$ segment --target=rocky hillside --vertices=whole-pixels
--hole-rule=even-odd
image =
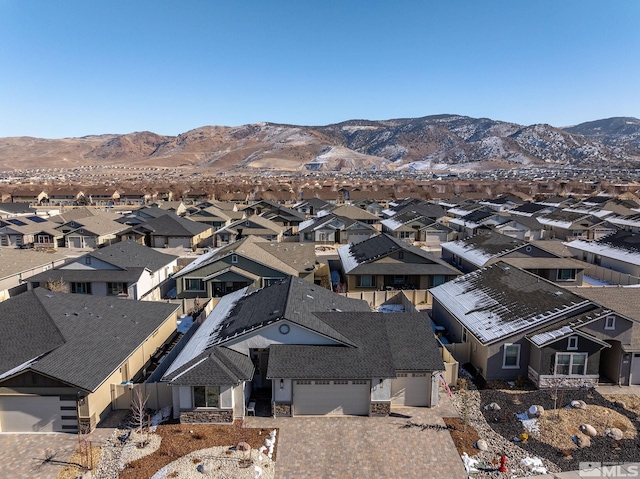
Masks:
[[[483,118],[478,119],[455,115],[440,115],[420,118],[379,121],[352,120],[332,125],[315,127],[261,123],[233,127],[207,126],[175,136],[164,136],[149,132],[139,132],[122,135],[103,135],[64,139],[0,138],[0,169],[51,168],[68,168],[97,165],[123,165],[196,168],[214,171],[347,171],[355,169],[386,170],[410,169],[424,170],[509,168],[520,165],[553,164],[587,167],[610,166],[632,167],[640,165],[640,120],[633,118],[612,118],[561,129],[544,124],[526,126]]]

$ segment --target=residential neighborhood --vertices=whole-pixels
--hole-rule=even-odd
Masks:
[[[51,433],[96,436],[108,427],[125,434],[111,418],[129,416],[137,399],[146,395],[144,409],[170,423],[192,427],[234,427],[236,423],[280,430],[284,437],[306,418],[329,423],[337,418],[358,418],[362,428],[377,428],[405,416],[440,424],[465,414],[460,402],[468,382],[480,391],[508,384],[532,393],[561,389],[568,395],[616,388],[633,396],[640,388],[640,233],[638,229],[639,201],[601,196],[572,198],[499,196],[483,198],[404,198],[375,202],[352,201],[346,190],[332,203],[316,197],[285,204],[269,199],[231,202],[212,199],[153,201],[129,195],[125,205],[111,197],[64,195],[58,191],[43,197],[16,196],[21,202],[6,202],[0,221],[0,319],[4,333],[0,355],[0,432],[14,434]],[[464,462],[454,455],[455,477],[464,477]]]

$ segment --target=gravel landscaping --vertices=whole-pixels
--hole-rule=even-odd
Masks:
[[[147,435],[141,436],[133,432],[124,444],[118,438],[126,433],[126,429],[117,429],[102,448],[100,462],[93,475],[95,479],[117,479],[216,478],[221,477],[254,478],[258,472],[254,466],[260,467],[261,479],[270,479],[274,477],[277,452],[277,436],[272,458],[267,457],[268,450],[263,450],[260,455],[260,448],[270,436],[272,430],[243,427],[241,420],[230,424],[173,424],[157,426],[156,431],[148,436],[149,443],[143,447],[137,447],[140,441],[147,439]],[[236,445],[245,442],[251,447],[249,451],[236,451]]]
[[[497,384],[487,388],[479,389],[474,385],[466,371],[462,370],[468,379],[466,390],[457,390],[453,392],[452,402],[459,412],[462,422],[466,421],[486,444],[487,450],[459,450],[478,460],[481,471],[473,476],[479,478],[506,477],[497,471],[499,455],[505,454],[509,476],[522,476],[531,475],[531,468],[522,464],[522,459],[538,457],[549,473],[578,469],[578,463],[584,461],[601,462],[637,461],[640,454],[640,441],[637,431],[640,426],[636,409],[640,404],[640,400],[634,396],[605,398],[594,389],[560,390],[557,396],[557,411],[553,409],[554,405],[553,391],[519,388],[512,384]],[[543,413],[536,421],[531,421],[532,429],[528,432],[516,415],[529,419],[527,412],[532,405],[542,406]],[[606,431],[621,435],[619,439],[606,435]],[[594,428],[584,432],[580,427],[588,424]],[[494,403],[500,408],[493,410],[488,406]],[[584,401],[584,405],[574,402],[571,408],[572,401]],[[456,445],[465,441],[458,439]],[[629,406],[622,400],[627,399]]]

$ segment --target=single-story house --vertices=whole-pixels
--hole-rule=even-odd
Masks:
[[[391,289],[426,289],[448,281],[460,275],[460,271],[426,251],[386,234],[380,234],[358,243],[346,245],[338,248],[338,252],[342,266],[343,273],[347,281],[347,291],[365,291]]]
[[[298,231],[300,243],[309,242],[324,244],[338,244],[357,243],[377,234],[379,232],[372,226],[349,218],[336,215],[332,213],[327,214],[301,222]]]
[[[40,286],[59,291],[100,296],[118,296],[132,299],[161,300],[163,295],[158,289],[174,272],[177,266],[177,256],[165,254],[131,241],[124,241],[96,250],[72,260],[65,264],[35,275],[28,278],[29,288],[32,289]]]
[[[130,381],[141,377],[153,354],[176,331],[176,321],[179,305],[149,302],[129,301],[111,297],[92,297],[53,292],[40,288],[19,295],[0,304],[0,327],[3,333],[3,346],[0,350],[0,432],[72,432],[92,430],[111,410],[112,399],[111,392],[112,385]]]
[[[564,289],[538,276],[501,261],[431,289],[433,300],[432,318],[434,322],[445,329],[447,339],[452,343],[467,344],[466,357],[458,357],[460,361],[469,361],[486,380],[513,380],[519,377],[528,378],[540,388],[557,385],[565,387],[597,386],[601,376],[608,376],[613,368],[611,361],[618,366],[623,360],[621,344],[631,344],[632,336],[637,335],[638,324],[633,320],[577,294],[577,289]]]
[[[174,417],[186,423],[199,422],[228,422],[245,415],[247,402],[260,391],[266,392],[274,416],[326,415],[389,415],[391,405],[436,406],[438,399],[438,376],[443,369],[442,352],[431,330],[427,315],[416,313],[395,313],[387,314],[371,312],[366,302],[347,298],[297,278],[288,278],[260,290],[243,289],[223,297],[165,373],[162,380],[173,384]]]
[[[634,233],[630,231],[620,231],[593,241],[576,240],[564,243],[572,253],[574,257],[582,261],[636,277],[640,277],[640,233]]]
[[[236,242],[201,255],[174,275],[178,298],[219,297],[249,286],[260,288],[281,280],[290,275],[299,277],[313,283],[316,266],[315,248],[310,244],[269,242],[256,236],[247,236]]]

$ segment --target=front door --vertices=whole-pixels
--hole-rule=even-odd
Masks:
[[[630,384],[633,385],[640,385],[640,353],[633,353],[633,356],[631,365]]]
[[[253,383],[254,388],[271,388],[271,380],[267,378],[267,373],[269,353],[268,348],[251,349],[251,358],[255,367]]]

